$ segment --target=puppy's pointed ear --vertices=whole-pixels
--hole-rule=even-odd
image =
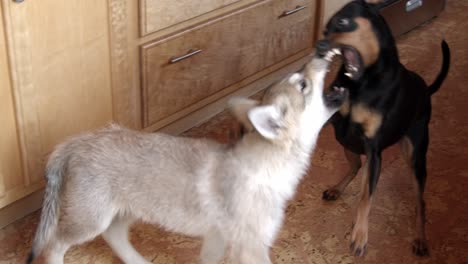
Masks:
[[[228,104],[228,109],[240,123],[249,131],[253,130],[254,128],[248,116],[248,112],[259,104],[259,102],[251,99],[240,97],[233,97],[229,99]]]
[[[248,112],[248,116],[250,121],[256,130],[264,137],[272,140],[277,138],[280,134],[280,130],[282,126],[281,114],[277,107],[270,105],[260,106],[253,108]]]

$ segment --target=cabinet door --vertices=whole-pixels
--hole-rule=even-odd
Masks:
[[[1,126],[0,133],[0,209],[16,198],[23,186],[24,180],[22,176],[19,143],[17,135],[17,129],[15,120],[15,116],[13,98],[11,91],[11,85],[8,67],[9,63],[8,63],[3,23],[3,17],[0,12],[0,122]]]
[[[146,35],[159,30],[193,18],[240,1],[241,0],[200,0],[196,1],[190,0],[179,0],[175,1],[171,0],[139,0],[140,12],[140,19],[141,35]]]
[[[240,75],[243,78],[268,67],[299,52],[312,47],[313,43],[313,35],[315,31],[314,20],[316,13],[316,0],[277,0],[260,7],[257,11],[244,14],[241,20],[241,25],[242,31],[239,35],[241,40],[240,49],[240,60],[241,68]]]
[[[112,109],[111,98],[107,1],[83,0],[49,0],[16,2],[9,0],[3,0],[4,12],[11,65],[12,83],[16,106],[16,112],[25,172],[25,187],[35,185],[40,187],[43,177],[43,165],[52,148],[67,136],[103,125],[112,119]]]

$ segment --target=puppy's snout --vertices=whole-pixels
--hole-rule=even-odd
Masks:
[[[319,40],[316,44],[316,54],[320,56],[320,57],[324,57],[330,49],[330,43],[329,41],[324,39],[325,40]]]

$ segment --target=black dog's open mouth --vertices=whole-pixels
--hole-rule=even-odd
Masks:
[[[316,55],[332,63],[334,57],[338,55],[339,56],[343,57],[344,64],[347,72],[345,74],[351,78],[359,78],[360,70],[360,57],[356,50],[356,53],[352,52],[355,49],[348,49],[348,47],[343,46],[341,49],[335,48],[327,50],[325,54],[316,53]],[[334,86],[329,90],[324,92],[323,97],[325,105],[330,108],[339,108],[343,103],[348,95],[348,90],[343,87]]]
[[[332,61],[335,56],[339,54],[342,59],[346,76],[353,80],[358,80],[363,75],[364,69],[364,64],[361,56],[357,49],[354,48],[354,47],[342,44],[332,44],[333,48],[328,47],[327,49],[318,50],[316,55],[320,57],[324,57],[327,61]]]
[[[364,67],[362,59],[359,52],[354,48],[350,46],[344,45],[340,45],[339,49],[340,49],[342,55],[345,71],[345,75],[349,77],[350,79],[355,80],[359,79],[362,76]]]

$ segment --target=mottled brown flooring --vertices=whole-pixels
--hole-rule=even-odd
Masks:
[[[401,59],[403,63],[423,76],[430,84],[440,69],[441,55],[439,44],[442,38],[446,39],[452,49],[452,66],[448,78],[439,92],[433,96],[433,117],[430,127],[431,142],[428,157],[428,178],[425,196],[427,204],[427,232],[431,254],[429,258],[417,258],[412,255],[410,245],[415,232],[414,228],[415,216],[410,174],[397,146],[385,151],[382,173],[371,212],[368,254],[361,259],[348,254],[350,232],[359,192],[359,176],[349,187],[341,198],[334,202],[325,202],[321,200],[322,191],[339,180],[348,168],[341,149],[334,138],[331,127],[327,127],[322,132],[309,174],[304,179],[295,198],[287,209],[287,219],[271,254],[275,263],[423,263],[468,263],[468,74],[468,0],[449,0],[446,11],[440,17],[402,37],[398,40]],[[143,255],[154,263],[195,263],[200,246],[199,240],[166,232],[148,224],[138,224],[132,230],[132,242]],[[39,211],[0,230],[0,264],[23,262],[30,247],[32,236],[38,221]],[[73,248],[66,255],[65,263],[121,263],[100,237],[93,241]],[[215,137],[223,141],[230,126],[230,117],[224,113],[215,117],[207,123],[188,131],[186,135]]]

